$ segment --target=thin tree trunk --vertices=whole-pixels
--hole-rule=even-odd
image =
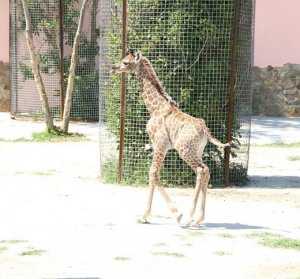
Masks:
[[[26,24],[26,40],[30,55],[31,58],[32,70],[35,82],[40,98],[44,112],[45,116],[45,120],[48,132],[54,129],[55,129],[52,116],[50,112],[50,109],[47,95],[43,80],[40,71],[39,65],[40,59],[39,55],[35,52],[35,48],[34,46],[32,29],[31,25],[30,16],[26,0],[21,0],[22,2],[24,13]]]
[[[64,108],[62,124],[61,128],[64,132],[68,132],[68,128],[70,119],[70,114],[72,102],[72,98],[74,86],[75,74],[75,70],[77,62],[78,54],[78,49],[80,41],[80,36],[83,24],[84,14],[89,0],[83,0],[80,12],[80,15],[77,29],[76,34],[74,39],[70,65],[69,72],[67,87],[66,91],[65,104]]]

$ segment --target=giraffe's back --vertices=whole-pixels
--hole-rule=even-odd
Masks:
[[[202,154],[204,148],[207,143],[207,137],[205,132],[206,126],[204,120],[196,118],[185,113],[176,108],[173,112],[168,115],[165,120],[166,129],[168,132],[172,146],[173,148],[177,149],[184,145],[189,146],[189,148],[194,150],[194,152],[199,152]]]

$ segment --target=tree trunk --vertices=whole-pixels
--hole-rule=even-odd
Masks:
[[[74,86],[75,74],[75,70],[77,62],[78,54],[78,49],[80,41],[80,36],[83,24],[84,14],[89,0],[83,0],[80,12],[80,15],[77,29],[73,44],[70,67],[66,92],[65,103],[63,115],[62,125],[61,127],[64,132],[68,132],[68,128],[70,119],[70,114],[72,102],[72,98]]]
[[[45,120],[48,132],[54,129],[55,129],[52,116],[50,112],[50,109],[47,95],[43,80],[40,71],[39,65],[40,59],[39,55],[35,52],[35,48],[34,46],[32,30],[30,16],[26,0],[21,0],[22,2],[24,13],[26,24],[26,40],[31,59],[32,69],[33,74],[38,93],[39,93],[40,98],[44,112],[45,116]]]

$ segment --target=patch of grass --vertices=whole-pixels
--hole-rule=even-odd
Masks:
[[[184,241],[190,241],[199,237],[203,235],[204,234],[203,231],[196,230],[192,230],[186,229],[184,234],[177,234],[173,235],[175,236],[181,240]]]
[[[288,159],[290,161],[300,161],[300,156],[289,156]]]
[[[44,171],[38,171],[32,172],[32,175],[43,176],[47,176],[54,175],[56,171],[54,170],[46,170]]]
[[[197,229],[198,230],[187,230],[187,235],[190,237],[198,237],[202,235],[203,235],[203,231],[201,231]]]
[[[24,256],[40,256],[47,251],[33,248],[27,248],[29,249],[24,251],[19,255]]]
[[[259,243],[267,247],[273,248],[277,248],[290,249],[300,250],[300,240],[285,237],[278,234],[276,234],[265,232],[261,232],[263,233],[255,233],[248,235],[248,237],[257,238],[259,239]]]
[[[231,253],[226,251],[220,250],[216,251],[215,250],[214,254],[220,256],[232,255],[231,254]]]
[[[83,141],[87,140],[86,136],[82,134],[76,133],[66,133],[55,131],[50,132],[46,131],[42,132],[32,133],[32,141],[35,142],[57,142],[72,141],[76,142]]]
[[[181,258],[185,257],[185,255],[181,253],[176,252],[162,251],[158,251],[156,252],[152,252],[152,255],[157,256],[165,256],[172,257]]]
[[[30,175],[43,176],[47,176],[54,175],[56,172],[56,170],[53,170],[51,169],[49,170],[28,172],[20,171],[15,172],[15,175],[27,175],[25,174]]]
[[[45,131],[41,132],[36,132],[32,133],[32,138],[30,139],[22,137],[14,139],[10,139],[0,138],[0,142],[14,143],[25,142],[75,142],[88,141],[87,137],[85,135],[77,133],[65,133],[57,131],[53,131],[49,132],[48,131]]]
[[[114,260],[117,261],[128,261],[131,259],[128,257],[121,256],[118,256],[114,257]]]
[[[293,148],[300,147],[300,142],[289,143],[285,143],[280,142],[276,143],[266,144],[255,144],[252,146],[259,147],[264,147],[281,148]]]
[[[158,247],[163,247],[167,246],[167,243],[161,242],[153,244],[153,246]]]
[[[234,236],[232,234],[226,233],[220,233],[219,236],[225,238],[233,238]]]
[[[0,253],[1,253],[7,250],[8,248],[5,246],[0,246]]]
[[[11,244],[16,244],[29,242],[26,240],[17,240],[11,239],[13,240],[4,240],[0,241],[0,243]]]

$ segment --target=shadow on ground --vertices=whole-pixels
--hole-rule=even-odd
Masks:
[[[193,226],[183,227],[184,229],[193,230],[204,230],[217,229],[236,230],[243,230],[262,229],[268,229],[265,227],[253,225],[249,225],[237,223],[205,223],[198,226]]]
[[[255,229],[266,229],[266,228],[261,226],[249,225],[237,223],[204,223],[203,228],[205,229],[209,229],[220,228],[232,230],[238,230]]]
[[[57,278],[43,278],[46,279],[102,279],[99,277],[59,277]]]
[[[298,117],[291,118],[275,117],[253,117],[252,120],[251,144],[263,144],[278,143],[278,144],[282,143],[295,142],[299,141],[300,118]]]
[[[300,176],[266,176],[252,175],[254,176],[249,176],[249,185],[247,186],[261,188],[279,189],[296,188],[300,188]]]

